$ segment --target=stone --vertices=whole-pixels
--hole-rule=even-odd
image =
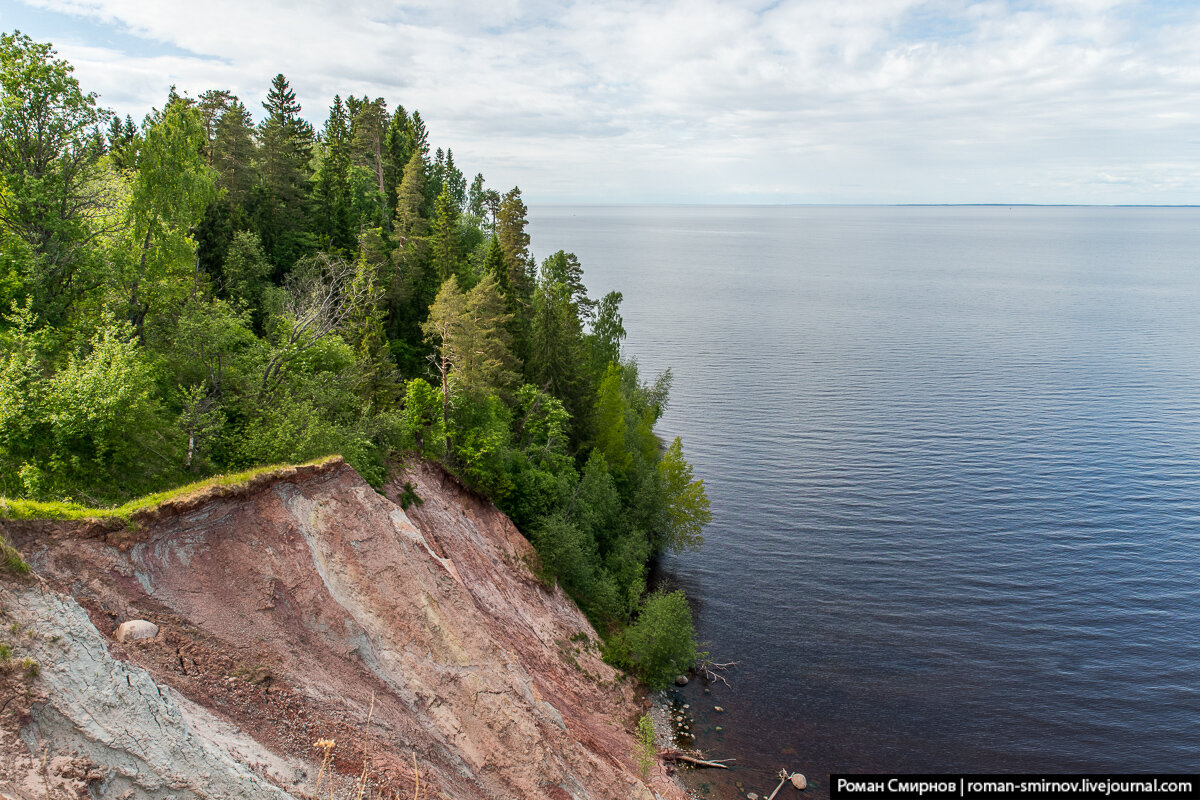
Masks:
[[[689,683],[689,679],[686,675],[680,674],[675,679],[675,685],[680,686],[680,687],[685,686]]]
[[[757,793],[753,792],[749,792],[746,797],[747,797],[747,800],[758,800],[759,795],[758,797]]]
[[[799,773],[793,773],[790,778],[793,787],[798,790],[804,790],[807,786],[807,782],[805,776]]]
[[[724,711],[723,707],[719,706],[714,706],[714,711],[719,712],[724,712]]]
[[[159,626],[145,620],[131,620],[121,623],[114,634],[114,638],[119,642],[154,638],[158,634]]]

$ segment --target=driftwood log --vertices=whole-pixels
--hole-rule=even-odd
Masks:
[[[727,761],[734,759],[705,760],[674,750],[666,750],[658,753],[659,758],[668,761],[685,762],[699,767],[729,769],[728,765],[720,762]]]

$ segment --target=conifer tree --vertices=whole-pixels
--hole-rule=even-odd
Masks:
[[[484,198],[484,178],[482,173],[477,173],[473,180],[467,193],[466,207],[468,213],[483,220],[485,215]]]
[[[458,238],[458,211],[451,197],[449,188],[444,186],[436,202],[431,245],[433,270],[439,281],[443,282],[452,275],[458,275],[461,270],[462,258]]]
[[[443,172],[443,185],[449,190],[450,196],[459,212],[466,206],[467,193],[465,177],[455,164],[452,150],[448,148],[446,152],[445,166]]]
[[[532,271],[533,261],[529,248],[530,244],[530,235],[525,231],[528,224],[527,209],[522,199],[519,187],[515,187],[504,195],[499,207],[496,233],[503,251],[509,274],[509,281],[521,305],[527,306],[532,297],[533,287]]]
[[[312,127],[299,116],[301,109],[287,80],[281,73],[274,78],[263,108],[267,115],[260,126],[259,170],[261,178],[261,189],[255,207],[256,227],[268,255],[276,266],[277,275],[283,274],[312,244],[307,232],[309,215],[308,201],[309,177],[308,165],[313,141]]]
[[[351,96],[347,102],[347,109],[350,117],[352,162],[357,166],[368,169],[375,178],[379,193],[383,196],[386,192],[384,174],[384,149],[388,126],[388,119],[385,99],[381,97],[371,101],[365,96],[359,100]]]
[[[314,194],[317,202],[316,229],[326,248],[349,253],[356,245],[350,183],[350,135],[348,114],[340,96],[336,95],[322,136],[320,165],[316,174]]]
[[[218,186],[225,190],[227,199],[236,219],[242,219],[248,214],[253,189],[258,177],[253,163],[256,154],[255,133],[251,116],[243,104],[235,99],[216,121],[212,164],[217,173]]]
[[[413,147],[411,126],[409,118],[403,106],[398,106],[387,125],[383,145],[383,191],[387,198],[389,218],[395,215],[397,203],[396,193],[403,179],[403,173],[412,155]]]
[[[214,146],[218,121],[225,111],[232,107],[238,101],[237,97],[227,90],[216,90],[210,89],[201,93],[197,105],[201,115],[206,137],[206,143],[205,152],[210,166],[214,166]]]

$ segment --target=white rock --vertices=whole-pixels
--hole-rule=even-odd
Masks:
[[[123,643],[127,641],[154,638],[158,633],[158,626],[145,620],[131,620],[121,623],[113,636],[117,641]]]
[[[807,782],[805,776],[799,773],[793,773],[790,778],[793,787],[799,790],[804,790],[807,786]]]

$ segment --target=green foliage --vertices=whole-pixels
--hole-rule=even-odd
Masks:
[[[288,472],[298,467],[322,465],[330,461],[333,457],[326,457],[299,464],[272,464],[238,472],[217,475],[168,490],[153,493],[134,499],[116,507],[92,507],[69,501],[41,501],[6,498],[0,498],[0,518],[17,519],[118,519],[129,523],[134,515],[157,507],[167,502],[181,501],[217,488],[236,488],[261,477]]]
[[[512,485],[507,469],[511,435],[511,412],[496,395],[480,396],[460,395],[453,399],[448,429],[452,467],[467,485],[497,499],[503,498]]]
[[[669,373],[649,385],[620,353],[624,330],[615,291],[596,303],[587,296],[578,258],[559,250],[535,268],[520,189],[500,195],[477,174],[469,187],[449,148],[432,150],[420,113],[388,109],[385,99],[336,95],[320,137],[316,137],[284,75],[273,78],[258,127],[236,96],[224,89],[204,91],[196,102],[174,93],[139,126],[99,110],[51,48],[15,33],[0,40],[0,306],[13,309],[0,324],[0,494],[0,516],[128,516],[191,489],[168,489],[216,473],[339,453],[374,486],[385,483],[389,460],[397,450],[439,460],[468,486],[494,500],[534,540],[545,579],[556,579],[602,631],[621,664],[653,677],[670,628],[690,641],[690,623],[653,596],[627,633],[620,632],[641,607],[649,559],[662,551],[698,545],[709,505],[677,442],[664,451],[653,429],[667,400]],[[418,502],[409,486],[402,502]]]
[[[664,689],[675,676],[690,669],[695,663],[698,655],[690,609],[682,591],[665,592],[657,591],[646,597],[637,620],[611,642],[607,654],[610,659],[633,672],[652,690]]]
[[[657,469],[661,485],[664,524],[655,542],[660,549],[673,550],[698,549],[703,542],[702,530],[711,520],[710,504],[705,492],[702,479],[693,479],[693,468],[683,458],[681,441],[677,436],[658,462]]]
[[[351,165],[349,116],[340,96],[336,94],[318,151],[319,165],[316,172],[314,190],[317,208],[316,218],[318,235],[324,248],[337,251],[349,251],[354,247],[356,230],[351,184]]]
[[[0,476],[9,494],[42,498],[75,490],[96,491],[119,475],[131,484],[148,472],[143,445],[161,422],[153,370],[142,349],[131,338],[129,325],[105,316],[86,345],[69,354],[63,364],[55,370],[46,359],[44,338],[32,332],[33,319],[28,306],[14,313],[15,328],[0,368]]]
[[[314,246],[309,232],[311,208],[309,164],[313,141],[313,130],[300,116],[301,109],[286,78],[280,73],[273,79],[271,88],[263,105],[266,115],[259,127],[260,146],[255,167],[261,182],[256,186],[252,203],[253,226],[276,270],[276,275],[281,275]]]
[[[628,405],[622,386],[621,368],[616,364],[609,364],[599,386],[595,412],[596,438],[594,444],[595,450],[602,454],[610,468],[619,476],[624,477],[632,467],[633,459],[627,447]]]
[[[399,498],[399,503],[402,509],[406,510],[411,507],[423,505],[423,499],[418,496],[415,485],[411,482],[405,482],[402,487],[402,491]]]
[[[95,260],[86,249],[105,198],[103,188],[92,181],[98,151],[91,134],[110,114],[97,108],[95,94],[81,91],[70,64],[58,58],[52,45],[34,42],[26,35],[16,32],[0,35],[0,227],[24,244],[25,256],[19,265],[29,294],[35,299],[34,311],[44,324],[62,325],[73,302],[91,281],[84,274]]]
[[[0,535],[0,568],[17,575],[27,575],[30,571],[30,567],[23,559],[20,553],[8,542],[6,538]],[[0,661],[7,660],[10,652],[0,652]]]
[[[415,378],[407,382],[401,413],[402,447],[414,450],[423,457],[434,459],[441,457],[446,448],[446,430],[443,412],[443,398],[440,390],[433,388],[425,379]]]
[[[200,112],[193,104],[173,94],[163,110],[149,115],[132,182],[125,230],[127,236],[124,251],[115,257],[119,267],[114,288],[125,307],[124,312],[141,339],[147,315],[152,312],[165,312],[171,303],[180,301],[190,289],[187,279],[194,274],[196,247],[191,232],[216,194],[215,175],[202,156],[206,138]]]
[[[592,354],[593,370],[601,374],[608,364],[620,362],[620,344],[626,335],[622,319],[619,313],[619,306],[623,299],[621,292],[613,291],[605,295],[600,301],[592,325],[591,334],[589,338]]]
[[[636,744],[634,754],[639,766],[640,771],[644,779],[648,779],[655,760],[656,751],[655,744],[655,734],[653,722],[648,714],[644,714],[639,718],[635,734]]]

